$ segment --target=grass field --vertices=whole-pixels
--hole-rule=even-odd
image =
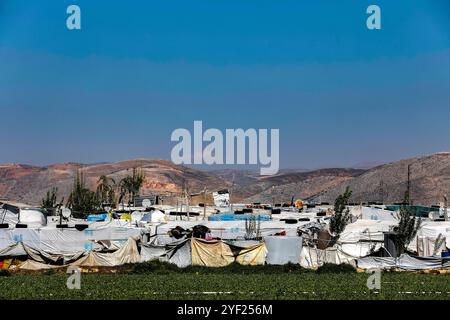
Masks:
[[[442,274],[395,273],[391,272],[381,274],[381,288],[377,293],[366,288],[367,274],[352,272],[318,272],[284,268],[252,268],[226,268],[222,270],[201,268],[192,268],[185,270],[138,269],[130,273],[86,273],[81,275],[81,290],[69,290],[66,285],[67,275],[61,272],[56,272],[33,274],[15,274],[0,277],[0,299],[164,299],[313,299],[450,299],[450,275]]]

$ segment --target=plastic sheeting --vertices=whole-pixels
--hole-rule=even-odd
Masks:
[[[167,261],[176,265],[181,268],[183,268],[192,265],[192,258],[190,240],[182,242],[172,246],[167,246],[170,248],[167,252]]]
[[[73,263],[73,265],[80,266],[117,266],[129,263],[137,263],[141,260],[135,239],[129,238],[125,245],[118,250],[112,253],[102,253],[91,251],[86,256],[81,258]]]
[[[194,238],[180,241],[174,244],[167,245],[145,244],[141,246],[141,262],[156,260],[165,261],[176,264],[179,267],[185,267],[191,265],[214,267],[223,267],[235,262],[245,265],[261,265],[265,263],[267,253],[267,249],[264,243],[253,241],[243,241],[231,244],[218,240],[209,241]]]
[[[151,245],[141,245],[141,251],[140,249],[141,258],[141,262],[145,262],[157,260],[162,260],[160,259],[166,256],[166,248],[165,246]]]
[[[23,256],[27,254],[22,244],[23,243],[13,243],[8,246],[2,249],[0,249],[0,257],[4,257]]]
[[[422,256],[424,257],[431,256],[439,254],[444,250],[446,249],[446,239],[442,238],[442,240],[437,242],[438,238],[430,237],[416,237],[416,242],[417,252],[418,256]]]
[[[225,207],[229,206],[230,202],[230,196],[228,192],[213,192],[213,197],[215,206],[221,207]]]
[[[211,237],[227,240],[244,240],[246,235],[245,221],[174,221],[160,225],[156,228],[158,244],[166,244],[178,241],[178,240],[167,235],[169,231],[177,226],[179,226],[185,229],[191,228],[197,225],[203,225],[208,227],[211,231]],[[261,221],[260,226],[260,233],[262,237],[269,236],[285,231],[287,236],[297,236],[297,227],[298,227],[309,222],[300,222],[296,224],[287,224],[283,221]]]
[[[159,210],[153,210],[155,211],[147,212],[145,213],[141,219],[140,222],[165,222],[165,220],[166,218],[164,213]]]
[[[340,236],[339,241],[341,243],[356,243],[362,241],[375,241],[384,242],[384,237],[383,232],[389,232],[391,227],[397,225],[398,221],[374,220],[366,220],[360,219],[355,222],[347,225],[344,231]]]
[[[193,238],[191,240],[192,256],[192,264],[194,265],[212,267],[223,267],[235,262],[245,265],[264,265],[267,253],[267,249],[264,243],[261,243],[244,248],[233,245],[230,245],[220,240],[206,241],[207,240]]]
[[[182,268],[192,265],[191,252],[190,240],[182,240],[177,243],[169,245],[165,245],[145,244],[141,245],[141,262],[153,261],[155,260],[172,263]]]
[[[271,217],[267,214],[237,214],[239,215],[232,213],[221,213],[219,214],[215,214],[209,217],[208,221],[243,221],[247,220],[251,217],[255,217],[256,221],[269,221]]]
[[[282,265],[289,263],[293,263],[298,264],[300,261],[300,257],[302,249],[302,237],[290,237],[270,236],[264,238],[267,248],[268,252],[266,260],[267,264]]]
[[[336,264],[340,264],[345,263],[356,267],[356,259],[335,247],[324,250],[317,249],[309,247],[303,247],[300,258],[300,265],[305,268],[310,269],[316,269],[326,263]]]
[[[362,219],[373,220],[395,221],[397,221],[397,212],[383,209],[379,208],[367,207],[362,207],[361,214]]]
[[[235,259],[232,251],[229,245],[219,240],[209,241],[192,238],[191,240],[192,256],[192,265],[211,267],[223,267],[233,263]]]
[[[450,258],[430,257],[414,257],[407,254],[402,254],[399,258],[385,257],[365,257],[357,260],[357,267],[364,269],[390,269],[394,268],[411,271],[418,270],[441,269],[441,268],[448,269],[450,268]]]
[[[36,229],[0,229],[0,256],[6,256],[23,255],[21,251],[16,252],[6,249],[18,243],[22,243],[28,248],[51,254],[75,254],[79,252],[98,250],[103,249],[103,244],[97,243],[105,240],[113,242],[116,245],[125,243],[129,237],[141,236],[142,229],[125,227],[115,222],[108,223],[91,223],[87,229],[80,231],[74,228],[69,228],[59,229],[52,227],[48,227]]]
[[[268,250],[265,244],[261,244],[250,247],[244,248],[243,249],[239,251],[238,255],[236,257],[236,262],[242,265],[264,265],[266,258]]]
[[[43,263],[50,261],[56,263],[61,262],[64,264],[77,260],[86,253],[83,251],[67,253],[61,253],[57,254],[41,250],[37,250],[30,247],[24,244],[22,244],[25,251],[28,256],[35,261]]]
[[[64,266],[59,266],[51,265],[39,262],[29,259],[22,263],[18,268],[22,270],[38,271],[39,270],[58,269],[56,268],[66,267]]]
[[[423,222],[421,227],[417,234],[418,237],[427,237],[430,239],[434,239],[438,238],[439,234],[442,234],[442,236],[446,237],[446,247],[450,249],[450,221],[444,221],[440,222],[434,221],[425,221],[427,222]]]

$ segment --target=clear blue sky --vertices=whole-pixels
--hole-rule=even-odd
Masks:
[[[38,1],[0,0],[0,163],[13,162],[43,165],[58,162],[75,161],[89,163],[141,157],[170,158],[170,133],[177,128],[192,128],[193,120],[203,120],[204,126],[218,128],[280,128],[281,149],[280,158],[282,167],[310,168],[328,166],[349,166],[357,163],[387,161],[450,149],[450,1],[427,0],[417,1],[351,0],[333,1],[246,0],[140,1],[44,0]],[[366,7],[376,3],[382,8],[382,31],[369,31],[366,27]],[[65,28],[68,4],[80,5],[82,13],[82,31],[70,31]]]

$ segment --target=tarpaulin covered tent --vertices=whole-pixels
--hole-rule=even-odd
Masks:
[[[39,262],[30,259],[23,262],[23,263],[19,265],[19,269],[24,270],[36,271],[40,270],[55,269],[63,267],[66,267],[64,266],[59,266],[47,264]]]
[[[158,244],[165,244],[178,241],[174,238],[172,238],[167,234],[170,230],[178,226],[187,229],[191,228],[197,225],[203,225],[207,227],[211,230],[211,237],[227,240],[244,240],[247,232],[246,229],[246,221],[173,221],[168,223],[157,226],[156,231]],[[287,236],[297,236],[297,227],[298,227],[309,222],[299,222],[295,224],[287,224],[283,221],[260,221],[260,234],[262,237],[274,235],[284,231]]]
[[[193,238],[191,239],[192,257],[192,265],[211,267],[223,267],[228,265],[234,262],[235,258],[233,254],[232,250],[229,245],[224,242],[219,240],[211,241],[201,240]]]
[[[47,227],[35,229],[0,229],[0,256],[12,256],[25,254],[20,247],[14,247],[17,243],[21,243],[28,248],[49,254],[73,254],[80,252],[95,250],[100,250],[104,248],[102,241],[116,242],[120,247],[130,237],[140,236],[143,229],[126,227],[115,220],[107,223],[91,223],[88,228],[80,231],[74,228],[65,228],[61,229],[52,227]]]
[[[361,218],[367,220],[385,220],[390,221],[397,220],[397,212],[380,208],[368,207],[362,207],[361,212]]]
[[[141,262],[157,260],[173,263],[180,267],[185,267],[191,265],[211,267],[223,267],[235,262],[245,265],[261,265],[265,263],[267,252],[266,247],[264,243],[250,243],[246,245],[240,242],[241,246],[224,242],[220,240],[207,241],[202,239],[192,238],[179,241],[175,243],[167,245],[145,244],[141,246]]]
[[[235,261],[240,264],[245,265],[264,265],[267,253],[267,249],[264,242],[246,247],[240,247],[228,244],[226,242],[219,240],[207,241],[202,239],[192,238],[191,240],[192,256],[192,264],[194,265],[212,267],[221,267],[229,265]]]
[[[358,219],[355,223],[349,224],[339,238],[339,242],[342,246],[342,250],[354,256],[363,256],[368,254],[370,248],[374,246],[376,251],[384,241],[384,233],[388,232],[399,223],[397,220],[372,220]],[[419,229],[415,238],[414,237],[407,247],[410,252],[416,252],[421,256],[429,256],[435,254],[439,254],[445,247],[450,248],[450,222],[445,221],[423,221]],[[445,238],[445,245],[440,245],[435,249],[436,242],[438,238]]]
[[[135,239],[129,238],[125,244],[118,250],[112,253],[103,253],[99,252],[91,251],[85,256],[74,262],[72,265],[79,266],[117,266],[129,263],[137,263],[141,260]]]
[[[257,245],[241,248],[236,255],[236,262],[242,265],[264,265],[266,259],[267,253],[267,249],[266,244],[262,243]],[[237,252],[235,247],[234,251]]]
[[[446,244],[447,248],[450,248],[450,221],[423,221],[421,227],[417,234],[420,237],[427,237],[433,239],[437,239],[440,234],[446,238]]]
[[[179,267],[182,268],[192,265],[191,250],[190,239],[185,240],[181,240],[168,245],[158,245],[153,243],[145,244],[141,244],[141,262],[153,261],[157,260],[157,261],[173,263]]]
[[[304,246],[302,249],[300,259],[300,265],[305,268],[310,269],[316,269],[321,266],[325,263],[338,264],[346,263],[351,265],[356,266],[356,257],[347,254],[341,250],[337,247],[328,248],[324,250]]]
[[[262,221],[269,221],[270,219],[270,215],[266,214],[235,214],[231,212],[232,213],[223,213],[215,214],[207,218],[211,221],[239,221],[243,220],[243,221],[247,220],[252,217],[253,217],[257,220]]]
[[[144,214],[140,221],[141,222],[164,222],[165,220],[165,215],[162,211],[158,210],[152,210],[154,211],[147,212]]]
[[[368,220],[360,219],[355,222],[348,225],[340,236],[339,241],[342,243],[356,243],[362,241],[384,241],[384,232],[389,232],[391,227],[397,225],[398,221],[384,220]]]
[[[435,212],[439,214],[440,210],[440,208],[422,206],[418,205],[388,205],[387,204],[386,209],[394,211],[399,211],[402,207],[407,209],[413,215],[419,217],[428,217],[430,212]]]
[[[385,257],[364,257],[357,260],[357,267],[364,269],[389,269],[394,268],[411,271],[418,270],[443,269],[450,269],[450,258],[432,257],[414,257],[407,254],[402,254],[399,258]]]
[[[20,265],[18,269],[33,270],[38,270],[49,269],[72,266],[85,267],[111,267],[118,266],[129,263],[138,263],[141,259],[137,246],[136,239],[129,238],[125,244],[119,249],[111,253],[104,253],[91,251],[89,252],[80,252],[71,256],[65,256],[64,263],[60,265],[49,264],[42,258],[44,257],[55,262],[61,257],[54,255],[46,255],[43,251],[39,252],[32,249],[31,250],[24,245],[24,246],[30,258]]]
[[[41,227],[47,225],[47,220],[45,214],[41,208],[31,207],[27,205],[13,202],[5,202],[7,203],[0,202],[0,224],[7,223],[11,227],[18,223],[25,224],[29,227]]]
[[[268,251],[266,261],[267,264],[281,265],[289,263],[293,263],[297,264],[300,263],[300,256],[302,249],[302,243],[303,239],[300,237],[288,237],[272,236],[263,237],[266,244]]]

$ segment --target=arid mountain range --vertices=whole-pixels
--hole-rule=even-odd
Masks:
[[[353,192],[352,202],[380,201],[389,202],[399,202],[403,200],[407,183],[408,164],[410,166],[411,198],[414,203],[429,205],[441,202],[444,194],[450,193],[450,151],[388,163],[368,169],[336,168],[313,170],[285,170],[274,176],[261,177],[254,171],[228,170],[206,171],[177,165],[165,160],[139,159],[89,165],[74,163],[56,164],[44,167],[15,164],[0,164],[0,198],[12,200],[38,206],[48,189],[58,186],[58,197],[67,199],[77,170],[82,170],[89,188],[95,190],[98,178],[102,175],[106,175],[118,182],[136,167],[142,168],[146,177],[141,193],[146,195],[154,193],[160,194],[181,193],[183,186],[188,186],[190,193],[199,192],[205,188],[209,191],[227,188],[232,191],[233,202],[288,202],[292,197],[319,202],[331,202],[349,186]]]

